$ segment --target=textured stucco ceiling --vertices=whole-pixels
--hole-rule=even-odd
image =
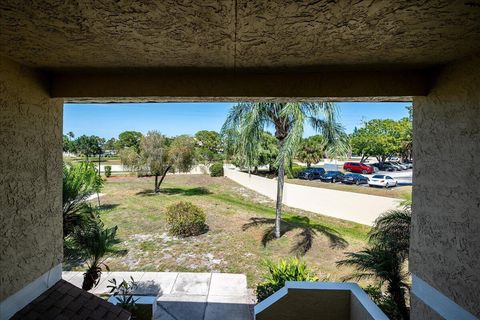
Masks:
[[[210,0],[194,1],[131,1],[127,0],[111,1],[86,0],[80,1],[24,1],[2,0],[0,4],[0,54],[26,65],[53,69],[76,68],[153,68],[175,69],[208,68],[236,70],[272,68],[276,70],[295,69],[315,70],[326,67],[351,66],[361,67],[428,66],[445,63],[480,51],[480,0],[410,1],[401,0],[379,1],[282,1],[278,0],[262,1],[237,0],[221,1]]]

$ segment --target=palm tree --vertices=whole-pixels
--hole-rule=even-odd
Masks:
[[[388,211],[382,215],[376,220],[374,228],[372,228],[369,234],[369,241],[378,245],[382,245],[399,254],[403,260],[408,259],[410,238],[411,216],[411,211],[408,209],[397,209]]]
[[[353,266],[357,269],[356,273],[344,278],[344,280],[371,278],[376,278],[381,286],[386,283],[388,293],[394,302],[398,310],[398,314],[404,319],[409,319],[409,311],[406,304],[405,295],[409,289],[407,281],[408,277],[408,273],[404,271],[404,260],[402,256],[387,246],[379,245],[374,245],[357,253],[347,253],[347,258],[336,263],[339,265],[346,265]]]
[[[408,272],[404,270],[405,261],[408,259],[410,234],[411,220],[410,202],[407,201],[403,209],[391,210],[386,212],[377,219],[374,226],[369,234],[369,239],[370,247],[357,253],[347,253],[347,258],[337,262],[338,265],[347,265],[354,266],[358,271],[345,279],[350,279],[375,278],[380,281],[380,285],[387,284],[387,292],[394,302],[397,309],[396,312],[402,319],[409,319],[409,311],[406,304],[405,294],[409,290],[408,283]],[[396,315],[389,315],[393,318]]]
[[[280,229],[285,171],[285,164],[291,162],[303,135],[305,123],[309,124],[324,136],[329,146],[336,146],[340,149],[344,148],[345,139],[343,129],[337,121],[337,110],[334,104],[329,102],[319,103],[286,103],[265,102],[261,103],[241,103],[232,107],[222,128],[222,133],[233,132],[238,132],[238,152],[245,156],[249,168],[253,162],[256,148],[263,132],[266,128],[274,126],[279,152],[277,159],[278,172],[277,185],[275,232],[275,237],[279,238],[282,234]]]
[[[105,263],[106,258],[110,255],[121,252],[113,247],[120,242],[116,236],[117,230],[117,226],[110,228],[105,228],[102,222],[98,218],[93,220],[92,220],[86,225],[76,228],[68,240],[73,248],[76,252],[76,255],[81,257],[87,261],[87,270],[84,274],[84,278],[82,288],[83,289],[88,291],[98,284],[100,279],[103,266],[108,272],[109,268]]]

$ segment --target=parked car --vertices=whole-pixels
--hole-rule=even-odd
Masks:
[[[407,170],[408,168],[407,166],[400,163],[401,162],[395,162],[391,161],[388,163],[392,163],[391,164],[400,168],[400,170]]]
[[[413,167],[413,161],[411,160],[406,160],[402,163],[408,166],[408,168],[412,169]]]
[[[389,188],[390,187],[397,186],[398,182],[398,181],[389,176],[385,175],[375,175],[370,178],[368,182],[369,186],[381,187]]]
[[[388,163],[375,163],[371,165],[376,168],[377,168],[381,171],[397,171],[395,167]]]
[[[306,168],[298,174],[298,178],[301,179],[308,180],[312,180],[319,179],[324,173],[325,175],[325,170],[322,168]]]
[[[366,174],[371,174],[374,172],[374,168],[370,165],[364,164],[365,163],[353,162],[345,162],[343,169],[347,171],[352,172]]]
[[[325,174],[320,177],[320,180],[324,182],[328,182],[335,183],[343,180],[344,175],[342,172],[338,171],[327,171]]]
[[[383,164],[391,166],[394,170],[395,171],[401,171],[403,170],[400,166],[390,162],[386,162]]]
[[[346,174],[341,182],[345,184],[354,184],[358,185],[363,184],[367,184],[369,180],[368,178],[362,175],[354,173],[350,173]]]

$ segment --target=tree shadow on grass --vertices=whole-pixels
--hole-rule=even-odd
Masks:
[[[111,210],[119,206],[119,204],[102,204],[97,208],[101,211],[106,211]]]
[[[282,218],[280,232],[282,237],[287,232],[297,229],[302,230],[298,235],[298,240],[291,249],[291,253],[300,256],[305,255],[312,247],[314,238],[320,233],[321,234],[329,239],[331,248],[344,248],[349,244],[336,230],[315,222],[310,221],[309,217],[297,216]],[[252,227],[255,227],[263,225],[269,225],[264,231],[261,242],[264,247],[271,241],[275,239],[275,218],[260,218],[255,217],[250,218],[250,222],[243,225],[241,230],[245,231]]]
[[[205,195],[212,194],[207,188],[203,187],[196,187],[194,188],[161,188],[159,194],[176,195],[193,196]],[[147,190],[141,191],[137,193],[136,194],[136,195],[145,196],[153,196],[158,195],[158,193],[154,193],[153,189],[149,189]]]

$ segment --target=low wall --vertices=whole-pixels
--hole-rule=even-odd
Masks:
[[[285,183],[284,190],[284,199],[283,203],[287,206],[355,222],[368,225],[372,225],[376,218],[384,212],[388,210],[397,208],[399,200],[386,197],[368,195],[357,193],[318,188]],[[277,180],[265,178],[234,170],[225,168],[225,176],[242,185],[274,200],[276,199],[276,190]]]

